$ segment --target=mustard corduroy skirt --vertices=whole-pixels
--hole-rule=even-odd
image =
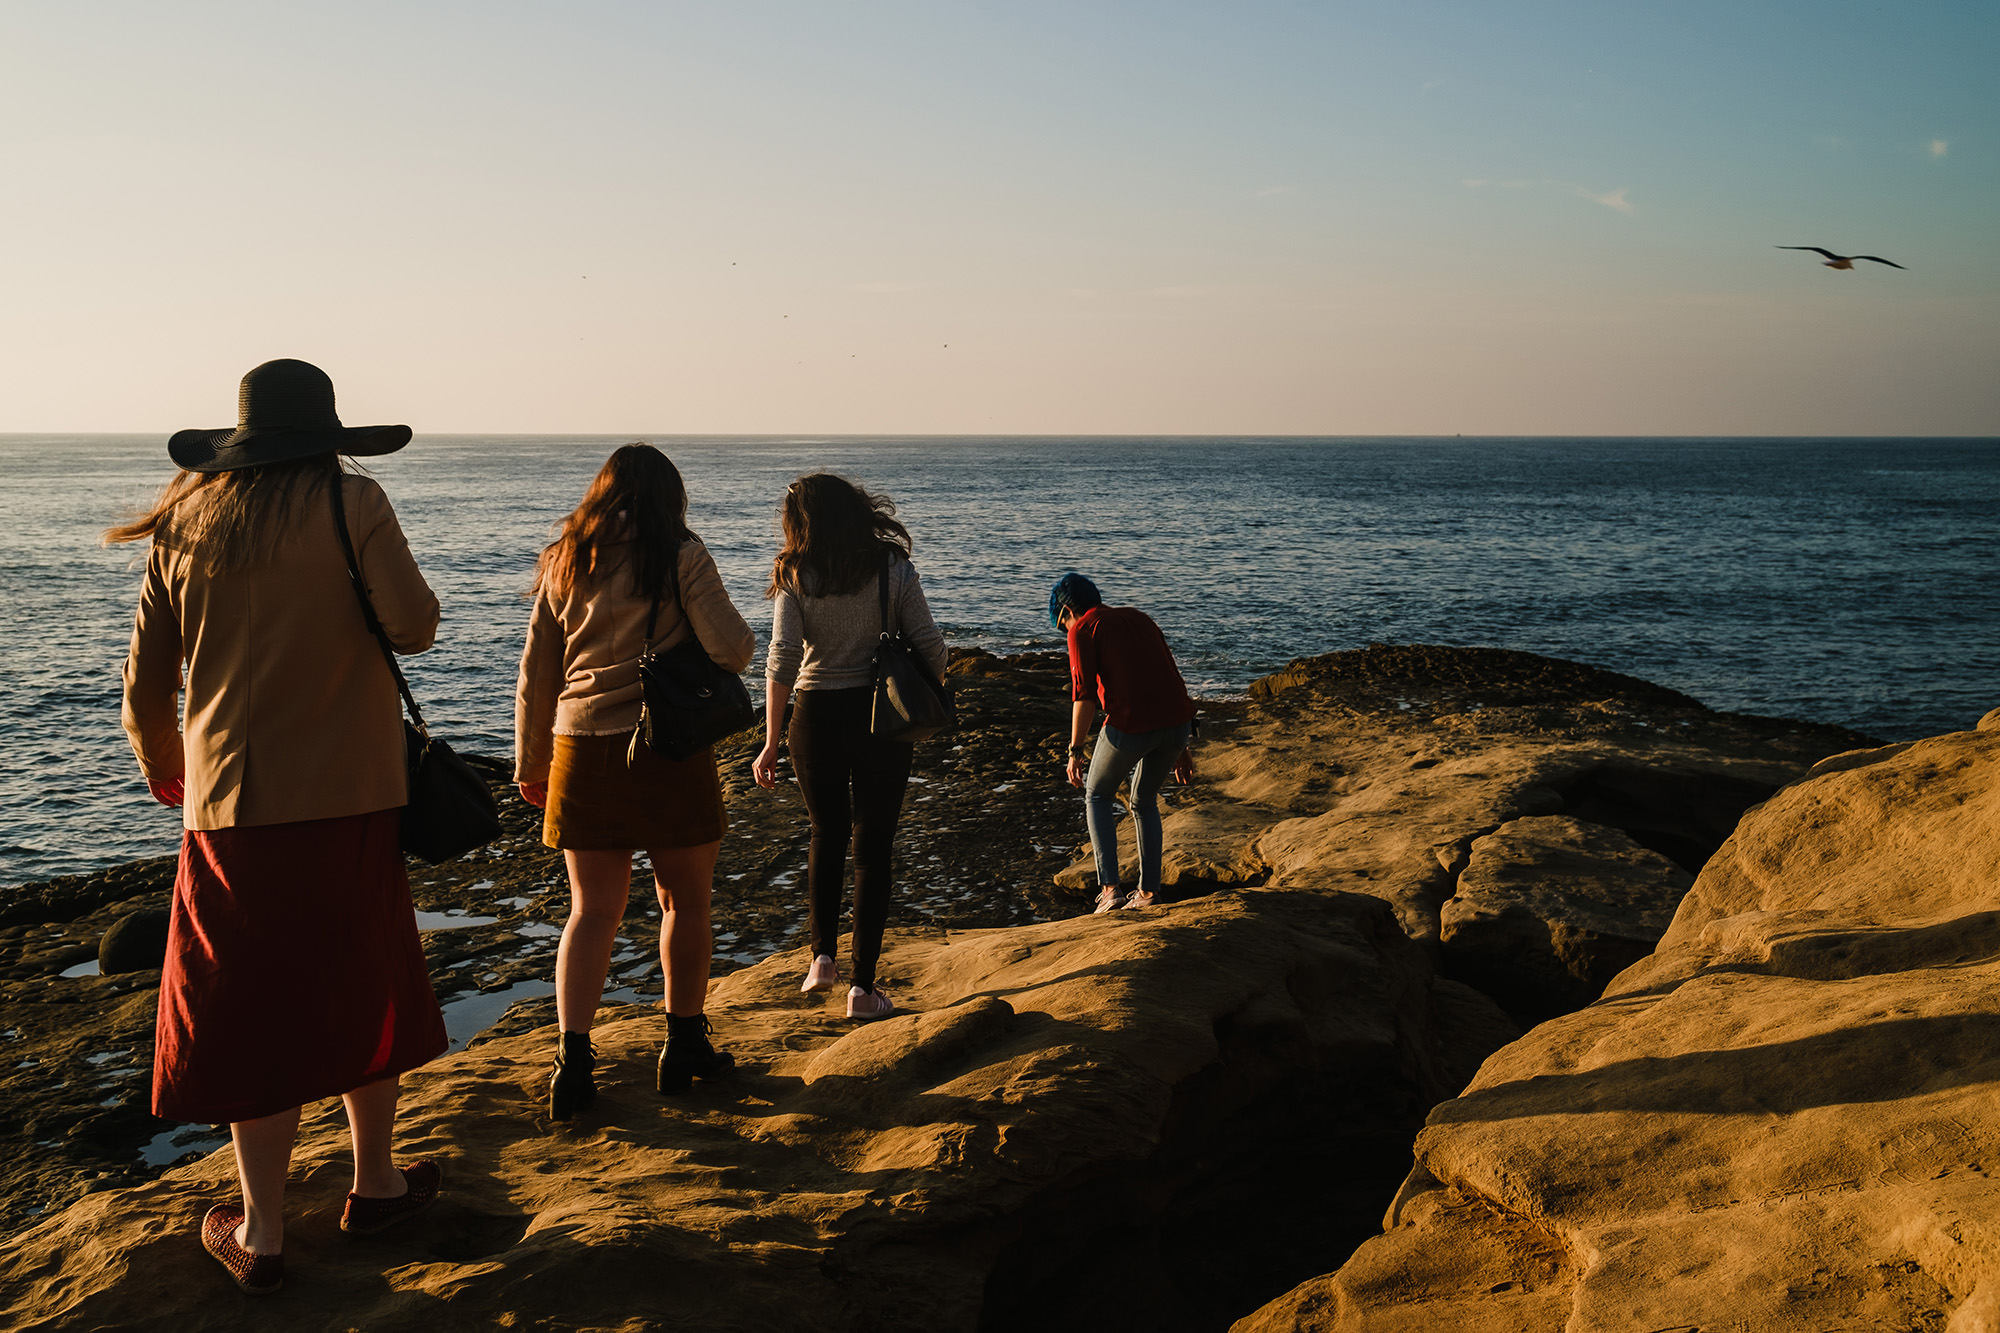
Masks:
[[[650,849],[696,846],[720,840],[726,826],[721,791],[712,748],[680,762],[663,757],[640,743],[628,763],[629,733],[601,736],[555,735],[543,834],[544,844],[557,849],[584,850]]]

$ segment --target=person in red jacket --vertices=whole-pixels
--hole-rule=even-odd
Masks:
[[[1057,582],[1050,597],[1050,621],[1067,632],[1073,704],[1067,771],[1069,783],[1085,790],[1087,822],[1099,886],[1095,911],[1152,906],[1160,886],[1163,837],[1157,796],[1170,773],[1183,782],[1192,781],[1193,766],[1188,747],[1196,711],[1161,630],[1150,617],[1131,607],[1106,607],[1090,579],[1072,571]],[[1139,887],[1128,894],[1121,886],[1116,828],[1118,786],[1128,778],[1139,856]],[[1106,716],[1094,749],[1086,745],[1091,724],[1100,708]]]

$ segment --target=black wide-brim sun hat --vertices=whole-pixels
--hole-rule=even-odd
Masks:
[[[357,456],[387,455],[406,446],[413,434],[407,425],[344,427],[336,414],[333,381],[316,366],[294,359],[277,359],[256,366],[242,378],[239,394],[239,422],[232,428],[182,430],[171,437],[168,446],[171,459],[189,472],[218,472],[254,467],[334,452]]]

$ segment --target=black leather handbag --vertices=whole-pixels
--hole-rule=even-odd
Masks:
[[[878,738],[910,742],[920,741],[955,725],[955,704],[951,691],[930,672],[897,628],[892,634],[887,585],[887,559],[878,575],[878,597],[882,628],[873,665],[871,734]]]
[[[402,812],[400,839],[404,852],[433,863],[454,859],[493,840],[502,832],[497,803],[485,781],[441,739],[430,735],[366,591],[345,518],[341,477],[331,481],[332,505],[336,530],[345,555],[349,575],[369,631],[376,637],[409,715],[404,722],[408,801]]]
[[[687,637],[670,649],[655,653],[650,646],[660,604],[655,598],[644,635],[648,646],[639,659],[642,694],[641,717],[628,750],[628,762],[636,756],[639,743],[672,760],[684,760],[756,723],[759,716],[739,675],[715,663],[705,650],[681,599],[677,556],[670,567],[674,599],[681,605],[690,630]]]

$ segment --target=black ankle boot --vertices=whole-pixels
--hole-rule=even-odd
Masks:
[[[705,1015],[679,1016],[668,1014],[669,1038],[660,1055],[657,1071],[657,1089],[662,1094],[685,1092],[696,1077],[713,1078],[734,1068],[734,1057],[730,1053],[714,1049],[709,1039],[713,1029]]]
[[[594,1100],[596,1091],[593,1078],[594,1054],[587,1033],[562,1032],[549,1086],[548,1113],[553,1120],[566,1120],[574,1110],[587,1108]]]

